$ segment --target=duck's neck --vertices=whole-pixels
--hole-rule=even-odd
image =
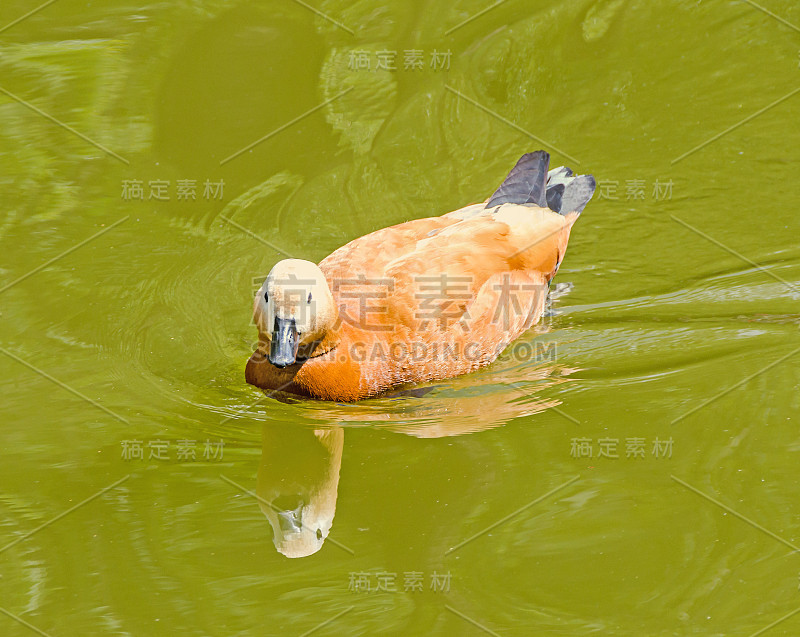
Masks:
[[[298,349],[297,359],[307,359],[316,357],[324,354],[335,348],[340,343],[340,336],[338,328],[326,330],[321,338],[306,344],[301,345]]]

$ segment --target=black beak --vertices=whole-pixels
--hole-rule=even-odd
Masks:
[[[296,324],[294,319],[284,319],[276,316],[274,324],[270,347],[269,360],[275,367],[283,368],[295,363],[299,344],[298,335],[296,328]]]

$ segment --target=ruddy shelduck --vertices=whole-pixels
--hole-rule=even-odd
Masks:
[[[563,260],[572,226],[596,190],[592,175],[576,175],[566,166],[549,171],[549,153],[539,151],[523,155],[495,193],[484,203],[470,205],[441,216],[419,219],[378,230],[347,243],[317,264],[296,258],[279,261],[272,269],[255,297],[254,316],[260,343],[246,365],[246,381],[262,389],[292,393],[330,401],[356,401],[402,385],[437,380],[464,374],[491,363],[506,347],[539,320],[543,312],[550,283]]]

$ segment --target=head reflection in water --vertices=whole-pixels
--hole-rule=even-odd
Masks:
[[[292,558],[309,556],[320,550],[332,527],[335,511],[343,445],[344,430],[340,428],[324,429],[311,429],[281,425],[265,425],[263,431],[262,456],[258,474],[257,492],[261,509],[269,521],[273,531],[273,539],[276,549],[285,556]]]

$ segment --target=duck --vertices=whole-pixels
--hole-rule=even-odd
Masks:
[[[592,175],[578,175],[565,165],[549,170],[550,154],[542,150],[524,154],[489,199],[437,216],[416,219],[381,229],[350,241],[317,263],[292,257],[275,263],[254,298],[253,319],[258,331],[258,344],[245,366],[245,382],[272,394],[289,394],[326,401],[351,402],[373,397],[392,389],[456,377],[489,365],[542,316],[550,285],[564,258],[573,225],[593,195],[597,184]]]

